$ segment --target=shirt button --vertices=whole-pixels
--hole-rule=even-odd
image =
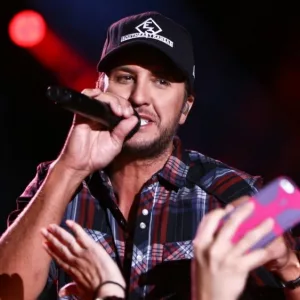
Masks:
[[[146,224],[143,222],[140,223],[140,228],[143,229],[147,228],[146,227]]]
[[[143,257],[141,255],[137,255],[137,259],[140,263],[143,259]]]
[[[147,209],[143,209],[142,212],[143,215],[146,216],[147,216],[149,212],[148,211]]]

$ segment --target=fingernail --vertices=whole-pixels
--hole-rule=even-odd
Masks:
[[[49,232],[53,232],[55,228],[54,225],[50,224],[51,225],[48,225],[47,229]]]
[[[131,107],[127,107],[129,108],[126,108],[126,115],[129,116],[133,113],[133,112]]]
[[[49,246],[49,243],[47,242],[43,242],[42,245],[47,251],[49,248],[48,244]]]
[[[63,297],[67,295],[65,291],[66,290],[60,290],[58,294],[60,296],[58,297]]]
[[[228,204],[225,208],[225,212],[229,213],[230,212],[234,209],[234,206],[232,204]]]
[[[272,228],[274,226],[275,222],[273,218],[270,217],[265,220],[266,224],[266,226]]]
[[[118,105],[118,111],[121,115],[122,112],[122,108],[121,105]]]
[[[255,205],[254,202],[250,201],[246,203],[247,207],[251,208],[252,209],[253,209]]]
[[[48,232],[46,228],[42,228],[41,231],[41,233],[45,236],[49,235],[48,234]]]
[[[70,227],[74,226],[73,225],[73,221],[71,220],[66,220],[66,224]]]

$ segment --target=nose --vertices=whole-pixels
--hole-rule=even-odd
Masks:
[[[143,106],[144,105],[148,105],[150,102],[150,87],[146,79],[144,78],[142,79],[138,79],[135,84],[131,92],[131,94],[129,100],[131,103],[133,107]]]

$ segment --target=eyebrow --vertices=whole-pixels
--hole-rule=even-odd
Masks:
[[[114,68],[111,72],[119,71],[130,72],[128,73],[133,73],[134,71],[133,69],[127,66],[122,66]]]
[[[148,69],[154,77],[163,78],[171,82],[183,82],[184,80],[184,78],[176,72],[174,72],[164,69],[162,69],[160,65],[151,65],[151,69]],[[120,66],[113,69],[110,73],[121,71],[131,73],[131,74],[135,74],[136,73],[134,69],[126,65],[122,65],[124,66]]]
[[[161,69],[160,65],[159,67],[158,65],[156,69],[155,66],[154,66],[152,70],[148,70],[155,76],[159,76],[168,77],[173,76],[169,73],[171,72],[166,72],[165,70]],[[127,66],[121,66],[112,70],[112,72],[121,71],[127,72],[130,73],[135,73],[135,71],[131,68]]]

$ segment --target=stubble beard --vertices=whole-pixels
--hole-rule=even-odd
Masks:
[[[177,132],[178,128],[178,123],[180,116],[180,114],[172,124],[164,128],[160,129],[160,133],[158,137],[151,141],[142,141],[139,143],[134,143],[134,145],[131,145],[130,140],[123,145],[122,154],[137,158],[138,159],[153,159],[158,157],[164,153],[169,147],[173,140],[173,139]]]

